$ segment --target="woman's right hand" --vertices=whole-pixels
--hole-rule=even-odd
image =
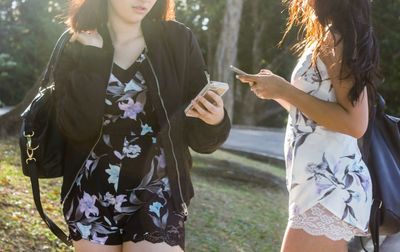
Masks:
[[[287,87],[290,87],[290,84],[283,78],[273,73],[270,70],[262,69],[259,74],[251,75],[238,75],[237,77],[241,82],[249,84],[253,93],[258,97],[262,99],[272,99],[274,100],[281,99],[283,94],[287,91]]]
[[[84,45],[98,47],[98,48],[102,48],[103,46],[103,39],[99,33],[95,30],[91,30],[93,31],[88,31],[74,32],[70,40],[70,42],[74,42],[77,41]]]

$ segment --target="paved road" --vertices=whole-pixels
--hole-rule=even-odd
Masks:
[[[242,153],[248,155],[254,156],[263,159],[273,159],[279,163],[282,163],[284,160],[284,151],[283,147],[284,141],[284,129],[255,128],[249,128],[233,127],[231,131],[230,135],[228,139],[222,147],[224,149]]]

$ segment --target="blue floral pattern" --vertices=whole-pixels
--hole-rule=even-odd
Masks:
[[[159,128],[154,109],[147,99],[147,87],[140,70],[146,59],[143,53],[128,70],[123,70],[114,64],[114,69],[110,77],[105,101],[106,107],[104,116],[103,133],[101,139],[91,153],[77,177],[72,192],[64,204],[64,215],[67,222],[73,239],[78,239],[82,238],[100,244],[112,245],[122,239],[127,239],[135,242],[145,240],[152,242],[166,242],[171,245],[184,245],[183,217],[180,213],[176,213],[172,205],[169,183],[166,171],[165,152],[157,140]],[[145,215],[148,220],[143,225]],[[134,225],[129,228],[121,228],[130,225]]]
[[[347,135],[331,131],[313,121],[295,107],[291,106],[288,121],[285,142],[286,177],[289,194],[289,219],[302,214],[318,204],[325,208],[343,221],[358,229],[362,233],[367,231],[372,197],[372,188],[370,176],[367,168],[361,157],[357,143],[357,139]],[[300,59],[293,73],[291,82],[295,87],[324,101],[336,102],[335,92],[328,75],[326,67],[319,58],[317,62],[317,70],[311,64],[311,57],[312,51],[310,47]]]

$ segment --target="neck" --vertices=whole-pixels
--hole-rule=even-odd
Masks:
[[[108,24],[108,28],[110,32],[110,35],[114,45],[124,43],[135,39],[139,37],[143,36],[141,26],[141,22],[131,23],[126,22],[117,16],[115,15],[109,15]]]

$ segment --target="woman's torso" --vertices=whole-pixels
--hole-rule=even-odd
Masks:
[[[291,105],[287,126],[285,141],[285,155],[287,171],[287,185],[290,193],[289,206],[290,215],[304,212],[319,203],[339,217],[365,231],[369,217],[369,207],[371,203],[371,184],[369,172],[362,159],[357,143],[357,139],[351,136],[330,130],[318,124],[309,118],[295,107]],[[335,90],[329,78],[325,64],[318,57],[315,69],[311,64],[312,48],[308,48],[303,54],[293,72],[291,82],[295,87],[321,100],[329,102],[336,102]]]

